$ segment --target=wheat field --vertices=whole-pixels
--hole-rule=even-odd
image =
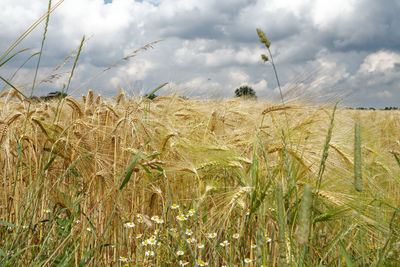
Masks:
[[[91,90],[82,99],[66,98],[45,102],[32,102],[4,94],[0,100],[0,149],[1,183],[0,202],[1,238],[0,259],[2,265],[63,266],[315,266],[395,266],[399,264],[400,238],[400,190],[400,162],[396,162],[400,149],[398,130],[400,126],[399,111],[365,111],[344,109],[333,104],[317,105],[295,101],[282,105],[266,100],[200,100],[183,98],[176,95],[158,97],[154,99],[125,97],[123,93],[113,99],[105,99]],[[355,135],[356,122],[361,130]]]

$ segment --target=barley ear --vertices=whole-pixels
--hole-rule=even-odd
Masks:
[[[117,106],[118,105],[122,102],[120,101],[123,101],[124,97],[125,94],[121,91],[117,97],[116,102]]]
[[[65,100],[71,107],[72,109],[78,113],[78,114],[80,118],[83,114],[82,110],[79,103],[74,99],[70,97],[66,97]]]
[[[308,243],[310,227],[311,219],[312,194],[312,189],[310,185],[306,184],[304,188],[302,200],[300,208],[299,216],[298,233],[298,243],[302,245],[307,245]]]
[[[361,144],[361,139],[360,126],[359,122],[355,122],[355,131],[354,152],[354,185],[355,189],[359,192],[362,192],[363,188],[362,179],[362,171],[361,167],[362,165]]]
[[[94,100],[94,93],[92,89],[89,89],[88,94],[87,101],[87,105],[89,106],[93,104]]]
[[[95,101],[96,105],[99,105],[101,101],[101,95],[99,95],[97,96]]]

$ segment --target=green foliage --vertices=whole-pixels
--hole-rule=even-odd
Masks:
[[[246,86],[241,86],[241,87],[236,89],[235,92],[235,96],[238,97],[253,98],[257,98],[256,95],[255,91],[249,86],[245,85]]]
[[[146,98],[150,99],[148,100],[153,100],[154,99],[159,96],[155,94],[146,94],[145,97]]]

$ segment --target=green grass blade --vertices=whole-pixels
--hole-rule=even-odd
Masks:
[[[0,224],[15,228],[17,227],[17,226],[11,223],[4,221],[0,220]]]
[[[283,191],[281,182],[278,181],[277,186],[277,192],[276,192],[278,211],[278,228],[279,232],[278,232],[279,254],[279,266],[286,266],[287,264],[286,248],[285,233],[286,223],[284,205],[283,195]]]
[[[1,76],[0,77],[1,81],[2,80],[13,89],[16,91],[22,96],[26,99],[27,99],[29,98],[25,95],[18,89],[4,78]]]
[[[355,267],[354,263],[353,262],[348,254],[345,249],[342,243],[340,243],[340,245],[341,251],[345,259],[347,267]]]
[[[398,165],[400,166],[400,161],[399,157],[395,154],[393,154]]]
[[[0,249],[0,257],[4,258],[7,257],[7,256],[3,249]]]
[[[48,10],[46,18],[45,26],[42,39],[41,44],[39,55],[36,67],[33,81],[32,85],[31,94],[30,96],[32,97],[33,93],[35,87],[39,69],[40,64],[43,50],[45,41],[46,39],[47,30],[51,12],[50,13],[51,7],[51,0],[49,0],[48,6]]]
[[[47,163],[43,169],[44,172],[49,168],[57,156],[58,155],[55,155],[51,157],[51,158]]]
[[[150,97],[155,93],[165,86],[169,84],[168,82],[165,83],[159,86],[153,90],[148,94],[144,97],[146,98],[149,98]]]
[[[69,77],[66,89],[65,88],[65,93],[68,93],[68,89],[69,89],[72,78],[74,74],[74,71],[76,67],[78,61],[82,48],[85,41],[85,36],[83,36],[74,62],[73,65],[70,76]],[[64,89],[63,92],[61,93],[64,93]]]
[[[32,245],[27,247],[26,247],[22,249],[21,249],[14,254],[4,265],[5,266],[13,266],[15,265],[10,265],[16,258],[20,256],[20,254],[21,254],[25,251],[29,249],[35,247],[39,247],[36,245]]]
[[[26,51],[30,49],[28,48],[24,49],[23,49],[15,53],[6,59],[2,62],[0,63],[0,67],[1,67],[6,63],[17,55]]]
[[[7,80],[11,82],[18,72],[24,67],[26,63],[30,61],[32,58],[40,54],[39,53],[38,51],[37,53],[35,53],[28,57],[15,71]],[[4,91],[6,87],[6,84],[3,88]]]
[[[120,190],[122,190],[126,185],[129,181],[137,163],[140,158],[141,155],[143,150],[145,147],[149,142],[146,142],[146,144],[142,146],[139,150],[135,155],[133,159],[126,169],[125,169],[124,173],[126,173],[125,176],[124,180],[123,180],[119,189]]]
[[[54,10],[64,2],[64,0],[61,0],[55,4],[49,11],[44,14],[37,20],[20,36],[10,45],[10,47],[5,50],[0,57],[0,62],[2,62],[4,58],[6,58],[16,46],[24,40],[40,23],[48,17],[49,13],[53,12]]]

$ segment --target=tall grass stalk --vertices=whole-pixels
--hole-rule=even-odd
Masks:
[[[358,192],[362,192],[363,190],[362,177],[362,164],[361,143],[360,123],[356,121],[355,125],[355,131],[354,152],[354,187]]]
[[[321,158],[320,163],[319,169],[317,174],[316,193],[316,198],[318,198],[318,193],[320,189],[324,172],[325,172],[327,157],[328,159],[328,151],[329,149],[332,136],[332,130],[333,132],[335,114],[337,107],[338,103],[337,102],[334,106],[331,116],[329,126],[324,145]]]
[[[281,266],[287,266],[288,261],[287,263],[286,244],[286,214],[284,206],[284,204],[283,191],[282,184],[279,180],[277,183],[276,197],[277,201],[278,215],[278,232],[279,254],[279,258],[278,265]]]
[[[270,41],[266,36],[264,32],[260,29],[256,29],[258,35],[261,43],[263,43],[266,47],[268,51],[269,55],[269,57],[263,54],[262,53],[261,57],[264,62],[268,62],[270,60],[273,67],[274,72],[277,83],[279,90],[282,104],[285,105],[284,97],[282,91],[275,64],[274,63],[273,57],[271,52],[270,49],[271,42]]]
[[[311,210],[312,204],[312,187],[307,183],[304,187],[302,200],[299,213],[298,234],[298,244],[302,246],[303,254],[301,259],[302,259],[301,265],[306,266],[306,260],[310,231],[312,216]]]

